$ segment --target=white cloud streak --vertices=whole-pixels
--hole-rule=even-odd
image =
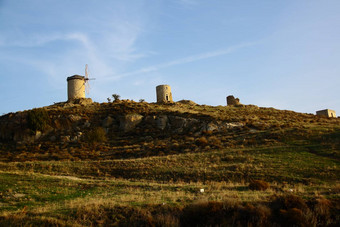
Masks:
[[[118,75],[114,77],[108,78],[105,79],[109,80],[115,80],[120,79],[124,77],[138,75],[156,71],[173,66],[178,65],[189,63],[201,60],[220,56],[229,54],[239,49],[251,46],[255,44],[255,42],[247,42],[249,43],[245,43],[229,47],[230,48],[199,54],[190,56],[176,60],[164,63],[146,67],[138,70]]]

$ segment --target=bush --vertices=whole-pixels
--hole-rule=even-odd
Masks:
[[[43,131],[49,125],[50,121],[49,115],[45,109],[34,109],[30,111],[29,111],[27,115],[27,120],[28,128],[32,130],[33,131]]]
[[[197,139],[196,143],[201,146],[205,146],[208,145],[208,141],[206,137],[199,137],[201,138]]]
[[[112,96],[115,102],[120,100],[120,95],[116,94],[112,94]]]
[[[100,127],[97,127],[87,132],[84,136],[84,141],[92,144],[104,142],[107,140],[106,135],[106,133],[104,129]]]
[[[311,223],[308,222],[304,214],[301,209],[295,208],[291,208],[287,210],[280,210],[280,212],[282,216],[282,221],[279,222],[285,226],[300,226],[304,227],[311,226]]]
[[[182,214],[180,218],[181,224],[184,226],[222,226],[227,223],[229,218],[226,214],[227,210],[222,202],[216,202],[210,201],[212,202],[203,202],[189,205],[184,208]]]
[[[270,186],[270,184],[269,183],[262,180],[255,180],[251,181],[251,182],[248,187],[250,188],[248,189],[254,190],[258,190],[263,191],[269,188]]]

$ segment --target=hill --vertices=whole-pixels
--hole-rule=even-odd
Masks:
[[[124,100],[110,103],[58,103],[47,107],[4,115],[0,117],[0,175],[2,183],[0,198],[0,223],[20,225],[24,223],[66,225],[170,225],[246,225],[250,223],[257,225],[335,225],[339,220],[339,207],[340,119],[323,117],[270,108],[263,108],[252,105],[216,106],[198,105],[189,101],[183,101],[172,104],[158,104]]]

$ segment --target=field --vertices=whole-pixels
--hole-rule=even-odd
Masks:
[[[212,107],[206,106],[154,106],[151,110],[147,104],[130,104],[135,106],[105,104],[96,109],[106,117],[107,105],[118,110],[152,114],[175,113],[179,116],[187,115],[232,122],[243,122],[245,127],[224,131],[203,132],[199,134],[184,132],[180,134],[162,134],[144,129],[143,125],[136,129],[138,133],[108,133],[105,141],[86,145],[74,143],[61,143],[53,144],[47,140],[10,150],[15,146],[10,143],[2,143],[0,170],[0,226],[50,225],[62,226],[206,226],[337,226],[340,222],[340,164],[340,123],[338,119],[330,119],[273,109]],[[142,140],[146,135],[151,135],[152,139]],[[81,112],[81,108],[69,110]]]

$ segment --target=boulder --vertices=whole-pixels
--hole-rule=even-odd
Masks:
[[[162,115],[156,118],[156,127],[159,129],[164,130],[167,125],[168,119],[169,118],[165,115]]]
[[[168,119],[169,117],[170,127],[173,129],[181,129],[185,127],[186,125],[187,119],[182,117],[176,116],[169,116]]]
[[[215,124],[212,122],[208,123],[205,125],[205,131],[212,131],[210,132],[215,131],[219,131],[219,127]]]
[[[108,128],[113,124],[114,120],[112,117],[109,116],[105,118],[102,122],[102,127],[104,128]]]
[[[128,114],[123,116],[122,115],[119,119],[120,123],[120,130],[127,132],[132,130],[142,121],[143,117],[142,115],[138,114]]]
[[[35,134],[35,138],[33,139],[37,140],[42,136],[42,132],[40,131],[36,131]]]
[[[242,127],[246,124],[239,122],[233,122],[229,123],[225,123],[225,126],[229,129],[237,127]]]
[[[81,120],[83,118],[81,116],[77,115],[69,115],[68,118],[71,122],[76,122]]]

